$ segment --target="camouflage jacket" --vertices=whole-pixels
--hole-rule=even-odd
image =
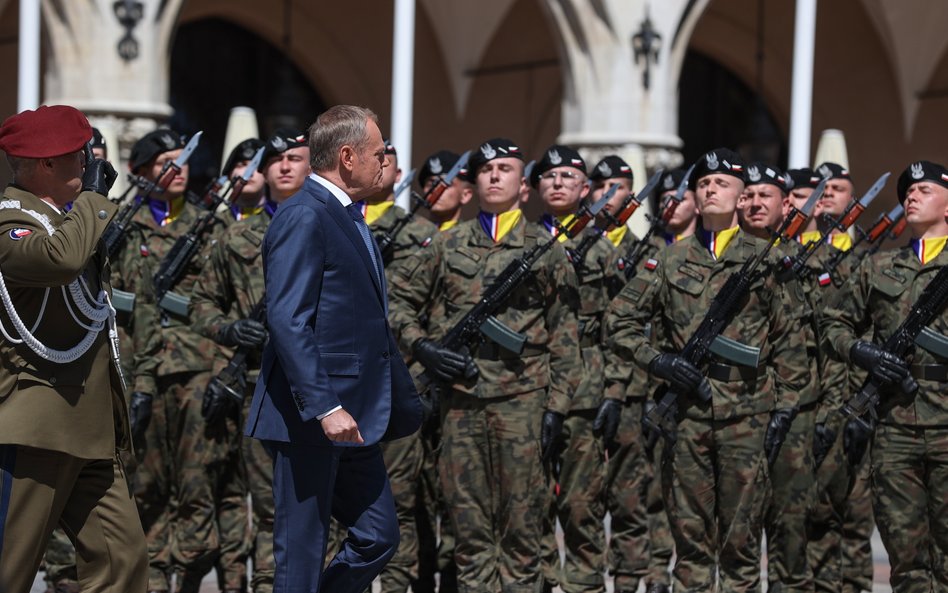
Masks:
[[[740,232],[719,260],[715,260],[695,235],[663,249],[652,261],[646,260],[637,274],[612,302],[605,321],[605,330],[611,354],[630,364],[634,362],[646,373],[650,362],[662,352],[680,352],[699,326],[713,299],[729,277],[765,246],[765,242]],[[708,378],[713,392],[711,406],[699,403],[695,397],[686,394],[679,400],[682,413],[689,417],[723,419],[759,414],[777,409],[796,408],[799,402],[799,391],[809,379],[804,340],[792,325],[791,304],[784,288],[777,283],[772,273],[775,262],[764,263],[766,273],[752,284],[747,300],[734,319],[722,332],[725,337],[759,348],[761,365],[758,369],[742,369],[741,377],[730,381]],[[651,320],[652,336],[647,335],[646,326]],[[724,362],[711,355],[712,362]]]
[[[212,248],[203,272],[195,283],[191,295],[191,317],[194,321],[193,330],[208,339],[215,340],[222,327],[237,320],[249,318],[254,307],[264,297],[265,289],[261,245],[271,218],[266,212],[230,224]],[[260,351],[247,359],[250,378],[254,379],[260,367]],[[231,349],[220,348],[219,359],[213,370],[218,371],[233,354]]]
[[[531,270],[528,280],[520,286],[495,315],[500,321],[528,338],[524,352],[519,358],[488,341],[471,353],[479,371],[479,378],[454,382],[453,389],[484,398],[511,396],[541,389],[548,390],[547,408],[565,414],[582,376],[577,317],[578,300],[575,274],[562,245],[556,241]],[[496,245],[483,231],[475,218],[438,234],[429,247],[416,253],[395,270],[390,288],[390,320],[403,349],[409,351],[416,341],[423,338],[440,339],[478,302],[483,292],[508,264],[549,235],[541,226],[522,220]],[[432,311],[428,331],[419,313]]]
[[[158,309],[154,301],[153,278],[164,258],[180,236],[186,234],[203,211],[186,200],[183,210],[174,221],[163,227],[157,225],[146,204],[136,213],[125,243],[118,255],[113,272],[113,287],[136,294],[137,301],[133,315],[135,333],[152,330],[142,329],[151,319],[151,328],[158,327],[155,338],[134,337],[134,342],[158,342],[157,355],[144,356],[136,352],[133,372],[135,389],[155,394],[154,379],[175,373],[205,371],[211,368],[217,344],[193,331],[190,320]],[[207,235],[202,248],[189,264],[184,276],[172,290],[178,295],[189,296],[224,225],[218,222]]]
[[[578,281],[579,309],[577,313],[582,360],[583,377],[572,399],[571,410],[588,410],[597,408],[603,398],[604,386],[604,359],[602,347],[602,319],[609,302],[609,285],[617,282],[615,267],[611,265],[615,249],[607,239],[600,237],[587,252],[581,265],[574,261],[574,267]],[[578,247],[583,238],[583,233],[562,243],[569,250]]]
[[[895,331],[908,315],[912,306],[941,267],[948,265],[948,251],[942,251],[934,260],[922,265],[911,247],[907,246],[896,250],[880,252],[861,266],[844,293],[834,306],[827,309],[822,323],[826,337],[837,354],[848,363],[850,349],[855,342],[871,333],[871,340],[880,345]],[[917,379],[920,388],[914,397],[909,397],[896,388],[882,388],[879,412],[881,423],[926,426],[948,425],[948,402],[945,383],[921,379]],[[916,347],[905,359],[911,365],[946,365],[948,361],[920,347]],[[939,334],[948,335],[948,310],[943,310],[928,327]]]
[[[394,270],[400,262],[406,259],[416,251],[429,245],[438,232],[438,228],[432,223],[416,215],[399,233],[395,239],[391,260],[385,264],[386,282],[391,286]],[[398,206],[393,205],[371,224],[370,228],[377,240],[383,235],[391,231],[399,219],[409,214]]]

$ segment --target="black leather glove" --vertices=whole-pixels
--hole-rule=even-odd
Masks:
[[[604,447],[611,453],[615,451],[617,447],[616,439],[622,410],[622,404],[619,400],[605,398],[600,404],[595,418],[593,424],[593,428],[594,434],[602,437]]]
[[[794,410],[790,409],[780,409],[773,412],[767,426],[764,441],[764,447],[768,462],[771,468],[777,459],[781,448],[791,427],[794,418],[796,414]]]
[[[858,467],[862,460],[869,446],[872,430],[865,422],[852,418],[845,425],[843,437],[843,447],[850,465],[854,468]]]
[[[260,322],[250,319],[242,319],[224,326],[218,331],[217,342],[223,346],[234,347],[241,346],[251,348],[261,347],[266,342],[268,335],[266,327]]]
[[[469,357],[438,345],[435,341],[428,339],[419,339],[413,346],[413,356],[417,360],[438,380],[442,382],[451,382],[457,378],[470,373],[470,367],[476,368]]]
[[[558,481],[561,449],[562,449],[564,416],[558,412],[548,410],[543,413],[541,424],[541,457],[543,465],[548,475],[552,474]]]
[[[210,425],[215,425],[221,422],[228,416],[237,417],[237,413],[242,404],[243,398],[242,391],[238,393],[231,389],[227,389],[215,376],[208,385],[203,396],[201,413],[206,423]]]
[[[117,173],[109,162],[102,159],[94,159],[86,163],[82,178],[82,191],[91,191],[107,197],[109,192],[117,177]]]
[[[899,357],[870,342],[861,340],[852,345],[850,352],[850,358],[853,363],[868,371],[875,381],[882,384],[899,383],[910,376],[908,365]]]
[[[831,450],[836,438],[836,433],[822,423],[815,425],[814,435],[813,452],[815,468],[819,468],[825,460]]]
[[[131,434],[133,442],[138,447],[144,447],[144,438],[146,430],[150,423],[152,415],[152,394],[136,391],[131,394],[129,409],[131,428]]]
[[[669,382],[673,391],[682,394],[696,393],[706,402],[710,397],[710,387],[700,371],[692,364],[677,354],[663,353],[652,360],[649,364],[649,372]]]

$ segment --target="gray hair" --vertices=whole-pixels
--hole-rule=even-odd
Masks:
[[[311,168],[317,172],[328,171],[338,166],[339,152],[343,146],[348,145],[358,151],[362,150],[368,141],[366,126],[368,119],[378,124],[378,116],[369,108],[347,105],[338,105],[332,107],[320,115],[309,129],[309,145],[311,156]]]

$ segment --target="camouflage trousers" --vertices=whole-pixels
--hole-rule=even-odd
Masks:
[[[617,441],[618,447],[607,463],[604,490],[605,504],[611,518],[611,537],[609,541],[608,558],[609,573],[615,578],[615,592],[620,593],[637,591],[639,581],[647,576],[650,548],[648,518],[644,498],[651,471],[643,448],[643,437],[641,428],[642,412],[642,401],[627,399],[621,413]]]
[[[44,562],[46,572],[45,579],[48,587],[51,591],[55,586],[74,586],[78,590],[78,580],[75,548],[61,527],[55,527],[46,550]]]
[[[539,446],[540,424],[546,396],[544,389],[515,396],[485,399],[453,391],[442,402],[442,453],[439,460],[439,473],[449,515],[457,538],[455,546],[459,590],[465,593],[538,593],[543,589],[541,540],[544,536],[543,527],[551,504],[549,483],[543,474]]]
[[[645,580],[648,585],[656,583],[670,586],[670,569],[674,552],[674,540],[672,535],[664,502],[662,478],[662,458],[665,445],[663,440],[659,438],[652,453],[652,459],[647,467],[648,471],[645,487],[645,502],[647,515],[649,548],[648,559],[648,575]]]
[[[799,411],[782,446],[778,457],[770,471],[772,495],[765,514],[765,530],[767,537],[768,575],[769,591],[813,591],[813,576],[807,561],[807,520],[816,492],[813,453],[814,424],[816,413],[815,406],[807,406]]]
[[[770,413],[725,420],[701,420],[685,418],[679,422],[676,443],[666,448],[663,467],[666,506],[678,556],[674,569],[674,590],[678,593],[687,591],[702,592],[718,590],[733,592],[756,591],[760,589],[760,555],[763,508],[767,497],[760,495],[769,489],[768,469],[763,450],[764,435]],[[716,587],[716,573],[720,581]]]
[[[594,435],[592,426],[596,413],[596,409],[572,411],[567,415],[564,425],[565,440],[559,479],[559,490],[554,503],[555,511],[562,527],[565,547],[565,558],[558,582],[565,593],[599,592],[604,590],[605,548],[605,532],[604,528],[605,508],[604,492],[605,484],[605,454],[601,439]]]
[[[145,451],[133,479],[133,492],[145,532],[149,556],[148,590],[165,591],[169,589],[171,572],[178,574],[179,592],[198,591],[202,577],[209,572],[220,555],[221,537],[217,514],[217,503],[220,498],[222,477],[231,473],[228,467],[233,461],[231,444],[224,435],[209,433],[200,411],[203,394],[209,378],[209,372],[175,374],[158,378],[158,393],[153,400],[151,421],[145,433]],[[238,588],[242,579],[240,575],[229,575]]]
[[[383,569],[380,575],[382,593],[405,593],[418,574],[418,543],[416,523],[416,509],[418,484],[422,466],[424,452],[419,432],[410,436],[380,444],[394,499],[400,534],[400,542],[395,554]]]
[[[416,526],[418,534],[419,560],[418,577],[412,584],[412,593],[434,593],[436,589],[440,593],[453,593],[457,591],[457,572],[454,560],[454,551],[455,539],[447,513],[438,475],[438,460],[441,450],[441,438],[440,417],[433,417],[423,426],[420,434],[424,453],[416,500]],[[435,582],[435,573],[439,573],[440,577],[437,588]]]
[[[244,437],[241,441],[241,458],[251,502],[251,522],[250,549],[252,554],[253,572],[250,585],[253,593],[270,593],[273,589],[273,583],[275,564],[273,550],[274,505],[272,488],[273,478],[273,461],[260,440]],[[249,382],[243,405],[245,417],[249,408],[255,386],[255,382]]]
[[[920,427],[896,425],[879,425],[875,432],[872,448],[871,483],[876,520],[891,564],[890,583],[895,593],[948,592],[948,427]]]
[[[814,587],[817,592],[835,593],[839,592],[852,593],[872,589],[873,575],[873,562],[871,552],[871,538],[874,527],[868,481],[870,453],[866,454],[859,467],[853,468],[847,460],[843,446],[843,424],[840,418],[832,418],[837,437],[826,459],[816,472],[817,486],[816,500],[810,512],[807,549],[808,563],[813,573]]]

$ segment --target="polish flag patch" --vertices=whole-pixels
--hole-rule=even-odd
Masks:
[[[9,233],[10,238],[17,241],[33,233],[33,231],[29,229],[19,228],[14,228]]]
[[[651,271],[657,268],[658,266],[658,261],[652,258],[651,258],[646,261],[644,265],[645,269]]]
[[[818,277],[818,282],[821,287],[829,285],[831,282],[831,277],[829,273],[825,272]]]

